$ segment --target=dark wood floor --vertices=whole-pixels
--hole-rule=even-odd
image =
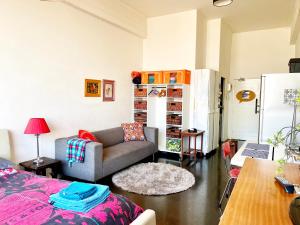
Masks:
[[[198,159],[196,163],[187,159],[183,161],[182,166],[178,160],[173,160],[162,158],[157,159],[159,162],[170,163],[185,168],[194,174],[196,179],[196,182],[194,186],[188,190],[180,193],[164,196],[145,196],[127,192],[120,189],[113,184],[110,176],[99,182],[101,183],[109,185],[114,193],[122,194],[141,206],[145,209],[152,209],[156,211],[157,225],[216,225],[219,223],[220,213],[218,206],[218,202],[224,189],[227,180],[226,180],[224,164],[219,151],[218,151],[209,158]]]

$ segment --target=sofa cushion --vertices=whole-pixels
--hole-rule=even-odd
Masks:
[[[143,127],[143,123],[137,122],[133,122],[135,123],[124,123],[121,125],[123,129],[124,133],[124,141],[128,142],[129,141],[144,141],[145,139],[145,137]]]
[[[97,140],[95,136],[91,133],[89,131],[83,130],[79,130],[78,134],[78,138],[85,139],[85,140],[96,141],[97,143]]]
[[[113,173],[117,171],[135,163],[141,160],[154,153],[154,149],[155,147],[153,143],[146,141],[136,141],[132,142],[126,142],[111,146],[103,149],[103,176]]]
[[[124,142],[124,133],[122,127],[115,127],[117,128],[113,128],[99,131],[93,132],[94,136],[97,138],[98,142],[102,143],[104,148],[118,144]]]

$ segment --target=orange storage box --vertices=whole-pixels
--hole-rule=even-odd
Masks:
[[[147,89],[145,88],[135,88],[134,91],[134,96],[137,97],[147,97]]]
[[[161,71],[145,71],[141,73],[141,83],[144,84],[162,84],[164,79],[163,78],[163,72]]]
[[[181,136],[181,130],[180,128],[172,127],[171,128],[167,128],[166,131],[166,136],[170,138],[180,138]]]
[[[170,114],[166,116],[167,124],[172,125],[182,125],[182,115],[172,114]]]
[[[167,111],[182,111],[182,102],[168,102],[167,105]]]
[[[134,109],[143,110],[147,110],[147,101],[134,101]]]
[[[167,96],[169,97],[178,98],[182,98],[182,88],[168,88],[167,92]]]
[[[134,113],[134,120],[135,122],[139,122],[146,123],[147,121],[147,113],[145,112],[137,112],[139,113]]]
[[[171,71],[164,71],[163,74],[164,79],[164,83],[169,84],[173,84],[171,81],[174,80],[174,84],[185,84],[190,84],[191,76],[191,72],[188,70],[173,70]]]

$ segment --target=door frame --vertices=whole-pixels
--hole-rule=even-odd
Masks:
[[[219,138],[218,136],[219,146],[222,142],[222,141],[224,130],[223,132],[224,126],[224,116],[225,106],[224,102],[225,98],[225,90],[226,78],[222,76],[219,78],[221,78],[220,87],[219,87],[221,95],[219,98],[221,100],[219,106]]]

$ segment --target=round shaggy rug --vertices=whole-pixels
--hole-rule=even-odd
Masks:
[[[112,178],[113,183],[117,186],[127,191],[145,195],[165,195],[180,192],[188,189],[194,185],[195,181],[194,175],[185,169],[173,165],[161,163],[143,163],[131,167],[116,174]]]

